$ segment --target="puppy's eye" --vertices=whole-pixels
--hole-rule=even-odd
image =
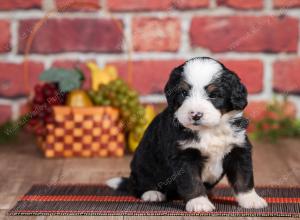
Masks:
[[[209,94],[209,98],[211,99],[222,98],[221,94],[217,92],[213,92]]]
[[[188,96],[188,92],[186,90],[182,90],[184,91],[181,91],[181,96],[184,97]]]

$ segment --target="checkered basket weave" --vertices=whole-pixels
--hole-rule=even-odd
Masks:
[[[121,121],[120,122],[119,113],[117,109],[110,107],[86,107],[80,108],[61,106],[53,107],[54,117],[54,122],[47,124],[47,133],[44,137],[39,137],[37,141],[45,156],[49,158],[56,157],[102,157],[113,156],[120,157],[124,155],[125,147],[125,139]]]

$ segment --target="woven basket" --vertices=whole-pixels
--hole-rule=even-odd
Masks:
[[[124,155],[125,147],[125,137],[122,128],[122,124],[119,117],[119,111],[111,107],[90,107],[82,108],[66,107],[54,107],[54,122],[47,124],[47,135],[38,138],[38,144],[44,153],[45,157],[51,158],[56,157],[102,157],[113,156],[120,157]]]

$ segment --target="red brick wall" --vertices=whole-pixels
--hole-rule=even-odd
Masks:
[[[293,105],[300,111],[300,77],[299,34],[300,0],[132,0],[1,0],[0,9],[0,122],[16,117],[23,112],[28,95],[24,85],[24,54],[26,42],[34,32],[35,25],[47,16],[33,40],[29,57],[29,85],[34,85],[38,80],[38,76],[42,70],[51,66],[70,67],[74,65],[81,65],[88,60],[95,60],[101,65],[112,63],[118,66],[121,77],[128,78],[127,57],[129,45],[132,45],[133,73],[132,85],[142,93],[144,102],[163,102],[162,89],[172,68],[185,60],[195,56],[210,56],[221,60],[230,68],[237,72],[249,90],[251,103],[248,112],[261,109],[263,101],[271,99],[274,94],[290,94]]]

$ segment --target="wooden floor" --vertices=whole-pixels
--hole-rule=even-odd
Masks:
[[[13,206],[19,197],[23,195],[34,183],[97,183],[102,182],[111,177],[123,175],[128,175],[129,169],[130,155],[120,159],[101,159],[97,158],[89,159],[44,159],[30,138],[23,138],[16,143],[4,146],[0,146],[0,165],[1,169],[0,178],[0,219],[37,220],[76,219],[80,220],[89,219],[151,219],[155,220],[160,219],[170,220],[177,219],[208,219],[207,217],[110,217],[60,217],[56,216],[50,217],[43,216],[33,217],[10,217],[6,216],[7,210]],[[262,184],[283,185],[300,185],[300,140],[283,140],[275,145],[267,143],[254,143],[254,150],[253,155],[256,185]],[[229,219],[224,217],[210,217],[209,219]],[[227,180],[222,180],[224,184]],[[251,218],[242,218],[246,220]]]

